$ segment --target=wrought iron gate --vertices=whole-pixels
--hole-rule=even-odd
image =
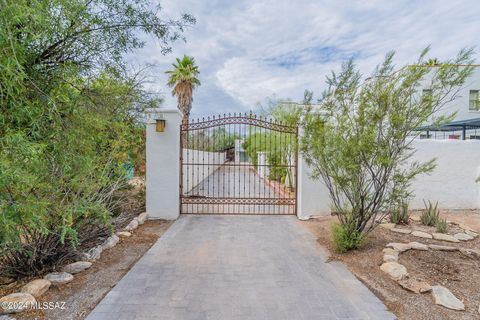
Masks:
[[[180,212],[186,214],[274,214],[279,215],[296,214],[298,137],[298,128],[251,114],[230,114],[211,118],[192,120],[181,125],[180,153]]]

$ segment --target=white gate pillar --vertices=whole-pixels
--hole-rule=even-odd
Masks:
[[[180,111],[176,109],[167,109],[158,108],[147,110],[146,139],[146,210],[150,219],[162,219],[173,220],[179,217],[180,210],[179,206],[180,162],[179,158],[180,152],[180,126],[182,119],[182,115]],[[156,128],[157,120],[165,120],[165,126],[163,132],[157,132]]]
[[[269,177],[269,169],[267,165],[268,165],[268,161],[266,156],[266,152],[260,151],[258,152],[257,153],[257,163],[258,167],[257,169],[258,173],[261,178]]]
[[[301,151],[299,151],[297,161],[297,217],[301,220],[306,220],[316,216],[326,216],[331,214],[330,205],[331,201],[329,197],[329,193],[327,188],[324,184],[322,180],[312,179],[311,174],[311,169],[306,162]],[[302,143],[303,129],[300,125],[298,137],[300,145],[301,141]]]

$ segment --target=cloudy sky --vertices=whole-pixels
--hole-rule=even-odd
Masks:
[[[230,112],[242,112],[254,109],[256,103],[273,96],[301,101],[305,88],[319,93],[324,87],[325,76],[332,70],[338,70],[343,60],[353,57],[363,73],[367,76],[376,64],[381,62],[386,52],[393,50],[397,52],[396,61],[399,65],[414,61],[422,49],[428,45],[432,47],[430,56],[445,59],[452,57],[462,48],[474,46],[480,52],[480,0],[431,1],[373,0],[352,1],[342,0],[297,0],[293,1],[279,0],[162,0],[163,14],[169,17],[177,17],[182,13],[191,13],[197,20],[197,24],[186,32],[187,43],[178,42],[173,45],[173,54],[162,56],[157,41],[148,40],[145,48],[136,52],[130,59],[135,65],[151,64],[149,90],[164,92],[166,100],[164,107],[177,107],[165,84],[168,77],[164,74],[176,57],[185,54],[194,56],[201,71],[200,79],[203,85],[194,93],[193,117]],[[480,62],[480,54],[475,57]]]

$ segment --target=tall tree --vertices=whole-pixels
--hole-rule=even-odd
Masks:
[[[49,270],[76,254],[74,246],[83,243],[96,234],[92,230],[108,226],[116,207],[114,194],[125,181],[124,164],[142,152],[136,146],[142,145],[144,128],[140,120],[143,107],[158,104],[145,95],[138,80],[123,72],[125,54],[143,46],[141,35],[146,33],[158,40],[163,53],[169,52],[171,42],[181,37],[185,27],[195,22],[189,14],[173,20],[162,17],[160,6],[155,7],[151,0],[0,0],[0,276],[36,275]]]
[[[180,109],[184,116],[183,120],[188,122],[188,120],[192,106],[193,98],[193,90],[201,84],[198,78],[197,78],[200,72],[197,65],[196,67],[194,58],[184,55],[183,59],[176,58],[176,63],[172,64],[173,69],[165,72],[169,74],[168,85],[173,88],[172,95],[177,97],[179,111]]]

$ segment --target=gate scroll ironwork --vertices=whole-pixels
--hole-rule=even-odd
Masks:
[[[191,120],[181,124],[180,153],[180,212],[186,214],[244,214],[285,215],[297,213],[297,169],[298,147],[298,127],[250,114],[234,114]]]

